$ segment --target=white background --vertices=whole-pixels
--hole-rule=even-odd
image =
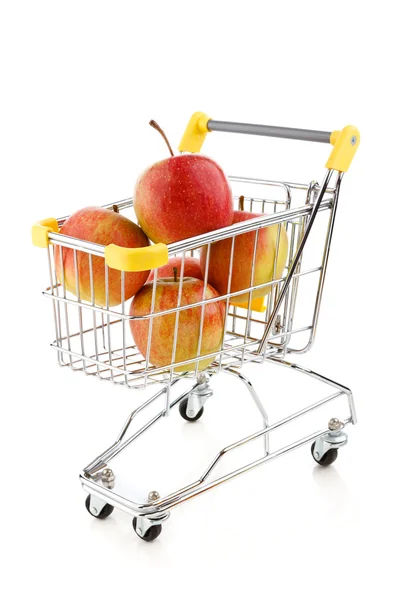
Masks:
[[[272,598],[360,597],[370,594],[392,599],[398,594],[398,446],[399,396],[397,380],[398,332],[397,250],[399,198],[394,182],[398,166],[398,31],[393,2],[235,2],[106,2],[102,1],[30,2],[3,2],[0,16],[1,80],[2,321],[1,325],[2,379],[1,393],[2,499],[3,590],[7,598],[210,597],[236,598],[255,594]],[[190,114],[199,109],[216,119],[331,130],[353,123],[360,128],[362,140],[358,155],[344,180],[316,346],[301,362],[353,388],[360,420],[334,466],[326,470],[316,468],[306,447],[175,509],[159,540],[146,545],[133,533],[128,515],[116,512],[104,523],[88,516],[77,476],[82,467],[112,441],[126,415],[139,401],[133,393],[59,368],[49,344],[53,338],[50,303],[39,294],[47,284],[45,254],[30,245],[30,225],[38,219],[67,214],[79,207],[117,200],[130,195],[137,176],[146,165],[167,155],[162,140],[146,123],[153,117],[165,128],[175,148]],[[323,176],[328,148],[318,145],[211,134],[204,148],[230,173],[306,182]],[[198,476],[222,445],[252,431],[241,411],[243,395],[222,378],[215,389],[228,403],[228,437],[218,441],[211,405],[200,423],[166,422],[143,449],[143,457],[162,457],[169,448],[177,459],[194,440],[201,449],[190,470],[181,472],[179,460],[170,463],[171,477],[183,483]],[[267,372],[259,368],[251,373],[273,415],[280,402],[280,393],[270,393]],[[140,472],[141,454],[125,464],[124,476],[133,482]]]

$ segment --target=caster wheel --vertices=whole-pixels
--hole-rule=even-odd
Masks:
[[[317,459],[314,455],[315,442],[314,442],[311,447],[311,452],[314,459],[320,466],[328,466],[332,464],[337,459],[338,455],[338,449],[336,448],[332,448],[327,451],[320,459]]]
[[[197,415],[193,417],[189,417],[186,413],[188,402],[188,398],[184,398],[180,403],[179,406],[179,410],[180,414],[183,418],[184,419],[191,422],[198,420],[202,415],[204,411],[204,407],[203,406],[197,414]]]
[[[133,528],[134,529],[136,534],[143,540],[147,542],[150,542],[156,539],[161,533],[162,529],[162,525],[160,524],[151,526],[146,532],[144,536],[138,533],[137,528],[137,518],[135,517],[132,522]]]
[[[91,512],[90,507],[90,500],[91,496],[89,494],[86,499],[85,504],[86,508],[91,515],[99,519],[104,519],[108,517],[113,512],[114,508],[114,506],[107,504],[103,507],[99,514],[95,514]]]

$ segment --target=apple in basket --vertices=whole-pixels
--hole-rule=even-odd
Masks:
[[[115,244],[124,247],[134,248],[149,246],[149,240],[143,231],[129,219],[112,210],[108,210],[98,207],[88,207],[77,211],[67,219],[60,229],[60,233],[87,241],[103,245]],[[64,283],[65,289],[77,296],[77,280],[75,268],[74,251],[68,248],[55,246],[55,261],[57,276],[60,283]],[[102,257],[92,256],[93,289],[95,305],[106,307],[105,261]],[[92,302],[89,255],[82,251],[77,251],[77,257],[79,292],[80,300]],[[149,270],[141,272],[125,272],[124,300],[129,300],[144,284],[149,274]],[[121,271],[109,268],[108,273],[109,306],[114,306],[121,303]]]
[[[199,259],[189,256],[185,256],[184,265],[184,276],[202,280],[203,277]],[[169,259],[167,264],[159,268],[158,269],[158,278],[174,277],[174,268],[177,268],[177,277],[179,278],[181,271],[182,257],[173,257]],[[152,270],[147,281],[152,281],[154,278],[154,271]]]
[[[133,205],[139,224],[150,239],[155,242],[162,242],[167,244],[198,235],[231,225],[233,216],[233,201],[230,186],[226,177],[220,166],[208,157],[198,154],[183,154],[175,157],[164,133],[154,121],[149,122],[163,135],[172,156],[160,161],[148,168],[139,178],[135,186]]]
[[[185,309],[178,312],[153,317],[149,362],[157,367],[169,365],[173,359],[173,346],[176,315],[179,314],[177,342],[174,363],[197,358],[202,308],[198,307]],[[204,315],[200,355],[218,352],[221,348],[224,326],[225,304],[222,300],[204,305]],[[175,267],[174,277],[158,279],[155,296],[154,312],[177,308],[180,281]],[[182,283],[182,293],[180,306],[184,306],[202,301],[205,291],[205,299],[218,298],[218,294],[209,284],[204,291],[204,282],[197,279],[184,277]],[[149,315],[151,311],[153,287],[153,283],[146,283],[142,289],[136,294],[131,303],[130,315],[137,317]],[[132,334],[137,347],[143,356],[146,357],[148,341],[150,319],[133,319],[129,321]],[[189,371],[195,369],[196,363],[192,362],[176,368],[175,371]],[[203,370],[213,362],[215,356],[199,361],[199,369]]]
[[[288,249],[288,240],[285,228],[276,224],[259,230],[255,260],[253,285],[261,285],[281,277],[286,262]],[[250,287],[253,261],[254,246],[256,238],[256,231],[236,236],[235,240],[230,292],[236,292]],[[232,237],[211,244],[207,282],[219,291],[221,295],[226,294],[228,289],[229,270],[231,253]],[[233,223],[237,223],[264,215],[239,210],[234,212]],[[253,291],[252,299],[270,294],[272,286],[266,286]],[[207,247],[202,248],[200,260],[204,276],[206,264]],[[236,303],[248,302],[249,294],[245,293],[236,296],[231,300]],[[278,242],[279,248],[276,263],[276,270],[274,278],[274,268]]]

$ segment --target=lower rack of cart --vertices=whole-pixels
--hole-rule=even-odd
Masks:
[[[80,475],[82,487],[88,494],[86,501],[86,508],[92,516],[101,519],[108,517],[116,508],[127,513],[133,518],[132,525],[138,536],[146,541],[152,541],[160,535],[163,523],[169,518],[171,510],[176,506],[190,499],[270,461],[305,445],[310,445],[313,458],[320,465],[324,467],[333,463],[338,455],[338,449],[347,443],[348,436],[346,430],[347,425],[356,423],[356,416],[352,393],[348,388],[321,375],[301,366],[276,357],[268,357],[265,362],[275,365],[291,369],[324,383],[331,389],[331,393],[315,402],[300,409],[273,423],[269,423],[268,415],[255,389],[249,379],[240,371],[233,368],[227,369],[223,372],[240,380],[248,392],[247,396],[253,401],[262,419],[262,428],[255,432],[222,448],[207,467],[200,477],[177,491],[161,496],[157,490],[150,490],[146,497],[128,498],[118,494],[114,490],[116,475],[110,467],[111,460],[136,440],[151,427],[167,415],[166,408],[157,413],[141,427],[133,431],[135,419],[139,412],[148,408],[158,399],[167,394],[170,387],[172,395],[177,378],[170,386],[165,386],[129,415],[120,434],[112,445],[87,466]],[[270,434],[340,398],[345,399],[349,414],[332,416],[322,429],[310,433],[282,446],[271,448]],[[196,421],[202,416],[207,399],[212,403],[212,374],[201,373],[191,388],[169,400],[169,409],[177,407],[182,417],[188,421]],[[263,451],[259,458],[215,478],[210,477],[214,470],[227,453],[234,452],[238,448],[261,439],[263,440]]]

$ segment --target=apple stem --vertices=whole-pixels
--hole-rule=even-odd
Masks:
[[[174,281],[176,284],[177,280],[178,271],[177,267],[173,267]]]
[[[244,211],[244,202],[245,198],[242,194],[239,198],[239,210]]]
[[[112,209],[115,213],[119,213],[119,209],[117,205],[113,205],[112,208]]]
[[[161,127],[153,120],[150,120],[149,124],[160,133],[167,145],[170,152],[171,156],[174,156],[171,146],[165,133]]]

